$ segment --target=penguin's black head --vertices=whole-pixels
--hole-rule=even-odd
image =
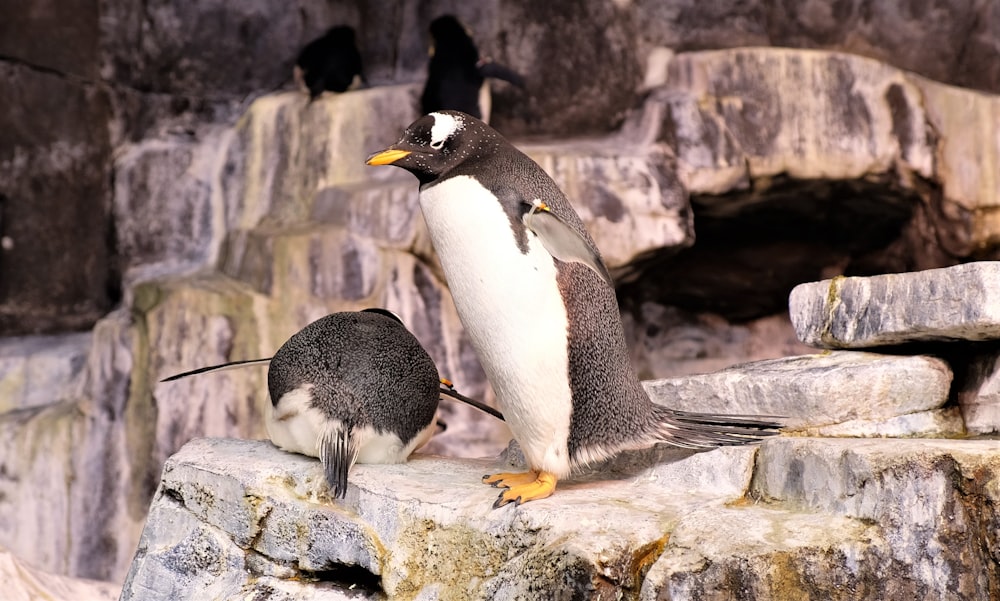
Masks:
[[[332,27],[326,32],[325,37],[333,47],[344,48],[353,48],[356,44],[356,34],[352,27],[344,25],[341,25]]]
[[[435,181],[462,163],[488,156],[503,142],[503,138],[494,130],[481,121],[461,111],[444,110],[430,113],[413,122],[404,132],[399,142],[382,151],[371,155],[365,162],[369,165],[393,165],[411,171],[423,185]]]
[[[431,22],[429,30],[433,40],[432,49],[432,54],[449,53],[475,64],[479,57],[478,50],[467,28],[454,15],[442,15]]]

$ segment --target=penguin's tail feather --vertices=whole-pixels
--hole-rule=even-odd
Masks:
[[[194,375],[237,368],[266,364],[270,362],[272,358],[261,358],[263,359],[244,360],[231,362],[218,365],[204,367],[177,374],[160,380],[161,383],[166,382],[173,381]]]
[[[678,411],[654,404],[654,436],[658,441],[682,448],[695,449],[703,449],[756,443],[767,437],[779,434],[782,424],[779,417],[770,416],[726,415]]]
[[[349,471],[357,459],[360,447],[352,434],[352,428],[339,425],[326,427],[321,434],[318,446],[319,456],[324,468],[324,473],[327,481],[335,498],[344,498],[347,492]]]

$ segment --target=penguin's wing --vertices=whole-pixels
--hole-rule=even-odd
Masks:
[[[160,380],[161,383],[166,382],[173,381],[187,377],[200,374],[236,368],[267,364],[271,361],[271,358],[261,358],[263,359],[245,360],[238,361],[212,366],[204,367],[189,371],[180,373]]]
[[[522,216],[522,221],[527,228],[537,235],[543,246],[552,256],[564,262],[576,262],[587,266],[600,276],[610,287],[614,288],[614,282],[602,260],[596,252],[579,233],[555,215],[544,202],[538,199],[526,203],[532,207]]]
[[[488,59],[483,59],[477,64],[477,68],[481,76],[485,78],[492,78],[504,80],[522,89],[525,87],[525,82],[523,77],[518,73],[512,69]]]
[[[336,499],[346,497],[349,470],[357,460],[360,447],[351,427],[339,421],[331,421],[322,431],[318,445],[319,457],[324,467],[325,477]]]

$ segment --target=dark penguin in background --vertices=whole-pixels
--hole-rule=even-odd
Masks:
[[[312,101],[324,91],[345,92],[352,86],[356,77],[363,79],[362,63],[360,54],[357,48],[354,29],[349,26],[342,25],[330,28],[324,35],[308,43],[301,51],[296,60],[295,79],[303,83],[310,93]]]
[[[271,401],[265,412],[265,423],[270,439],[280,449],[320,458],[326,477],[335,497],[343,498],[346,494],[348,473],[354,463],[402,463],[430,438],[436,428],[436,411],[441,393],[465,402],[496,416],[495,410],[455,392],[447,380],[441,380],[430,356],[394,313],[383,309],[367,309],[360,312],[334,313],[313,322],[291,337],[272,358],[233,362],[182,373],[163,380],[170,381],[197,374],[269,362],[268,387]],[[448,389],[438,389],[442,382]]]
[[[523,88],[524,80],[519,74],[504,66],[486,59],[481,59],[475,43],[467,30],[457,18],[451,15],[437,17],[430,25],[432,46],[427,79],[421,98],[422,112],[427,113],[447,109],[458,110],[488,121],[489,111],[489,93],[486,78],[499,78]]]
[[[753,442],[777,432],[778,423],[758,418],[679,412],[651,403],[630,362],[615,292],[599,252],[581,220],[557,185],[538,165],[477,118],[459,112],[442,110],[422,117],[408,127],[399,142],[367,159],[370,165],[395,165],[410,171],[419,179],[421,208],[460,317],[500,403],[504,415],[528,462],[529,473],[500,473],[483,477],[486,483],[505,488],[494,507],[551,496],[559,479],[568,477],[574,469],[613,456],[619,452],[664,443],[695,449]]]

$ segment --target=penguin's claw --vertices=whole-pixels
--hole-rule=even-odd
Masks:
[[[513,503],[517,506],[529,501],[541,499],[548,497],[555,491],[557,480],[556,475],[546,472],[527,472],[529,473],[499,474],[492,477],[493,481],[488,482],[496,486],[503,486],[508,488],[501,493],[493,505],[494,509]],[[508,478],[500,478],[500,476],[508,476]],[[484,482],[488,481],[485,477]]]

